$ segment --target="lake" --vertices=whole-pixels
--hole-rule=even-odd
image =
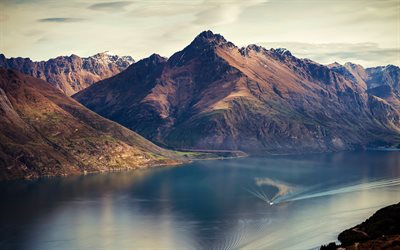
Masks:
[[[295,156],[274,156],[263,158],[252,157],[236,159],[208,161],[198,161],[181,166],[155,169],[59,178],[51,178],[29,181],[0,182],[0,249],[148,249],[310,249],[335,240],[339,232],[361,222],[381,208],[400,201],[400,151],[363,151]]]

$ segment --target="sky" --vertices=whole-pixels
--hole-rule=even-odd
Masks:
[[[308,58],[324,64],[335,62],[344,63],[350,61],[367,67],[388,64],[400,65],[400,0],[134,0],[130,1],[48,0],[0,0],[0,52],[9,57],[29,57],[33,60],[46,60],[57,56],[75,54],[81,56],[89,56],[101,52],[108,51],[114,54],[132,56],[136,61],[155,53],[168,57],[187,46],[201,31],[210,30],[221,35],[238,46],[245,46],[249,44],[257,44],[269,48],[287,48],[295,55],[302,58]]]

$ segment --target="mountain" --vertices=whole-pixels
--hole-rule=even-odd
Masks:
[[[400,110],[400,68],[396,66],[392,65],[383,66],[367,68],[366,69],[359,65],[347,62],[349,63],[342,65],[336,63],[327,66],[331,68],[331,69],[354,81],[358,82],[363,88],[367,90],[369,94],[376,96],[385,100],[397,109]]]
[[[173,148],[219,149],[240,150],[252,153],[289,153],[320,152],[399,144],[400,136],[400,111],[381,97],[370,94],[364,84],[333,69],[310,60],[297,58],[285,49],[266,49],[256,45],[239,48],[220,35],[205,31],[198,35],[191,44],[168,59],[155,54],[132,65],[118,75],[102,81],[74,95],[74,98],[90,109],[135,131],[156,143]]]
[[[180,163],[180,157],[153,144],[137,134],[125,128],[94,113],[43,80],[22,74],[16,71],[0,68],[0,180],[46,176],[77,174],[81,173],[125,169],[143,168],[159,165],[168,165]]]
[[[120,72],[125,69],[135,61],[129,56],[124,56],[120,57],[115,55],[110,55],[105,52],[86,58],[82,58],[76,55],[66,56],[62,56],[46,61],[34,62],[28,58],[11,58],[7,59],[3,54],[0,54],[0,67],[17,70],[21,72],[47,81],[64,92],[66,95],[71,95],[85,88],[98,81],[112,76]]]

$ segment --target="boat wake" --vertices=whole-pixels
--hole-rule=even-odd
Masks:
[[[333,195],[352,192],[382,188],[390,187],[395,186],[400,186],[400,178],[392,178],[390,179],[386,179],[374,181],[366,183],[358,183],[351,185],[346,186],[333,189],[316,192],[312,192],[308,191],[299,193],[293,193],[289,195],[279,197],[276,202],[288,202],[301,200],[314,198]]]
[[[321,191],[316,191],[309,188],[307,189],[297,188],[293,185],[279,181],[268,178],[255,178],[255,187],[251,188],[243,188],[247,191],[254,196],[262,200],[270,205],[278,204],[284,202],[288,202],[301,200],[333,195],[345,193],[389,187],[396,186],[400,186],[400,178],[383,179],[381,180],[371,181],[367,183],[357,183],[349,185]],[[271,186],[277,188],[278,190],[274,196],[270,197],[267,195],[262,186]]]
[[[270,205],[276,204],[275,200],[280,197],[283,196],[290,194],[290,193],[293,192],[294,187],[286,183],[268,178],[255,178],[255,181],[256,187],[251,189],[247,188],[243,188],[251,194],[260,199],[264,201]],[[275,195],[271,197],[267,195],[263,188],[263,186],[269,186],[274,187],[279,190],[275,193]]]

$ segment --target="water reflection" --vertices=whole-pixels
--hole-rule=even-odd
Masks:
[[[2,203],[0,210],[0,249],[108,249],[156,248],[171,249],[205,248],[209,249],[262,248],[310,248],[335,239],[338,232],[361,221],[376,209],[400,201],[400,153],[375,151],[301,156],[280,156],[265,158],[249,158],[232,160],[196,162],[183,167],[72,177],[1,183],[0,196]],[[278,203],[272,206],[245,190],[255,188]]]

